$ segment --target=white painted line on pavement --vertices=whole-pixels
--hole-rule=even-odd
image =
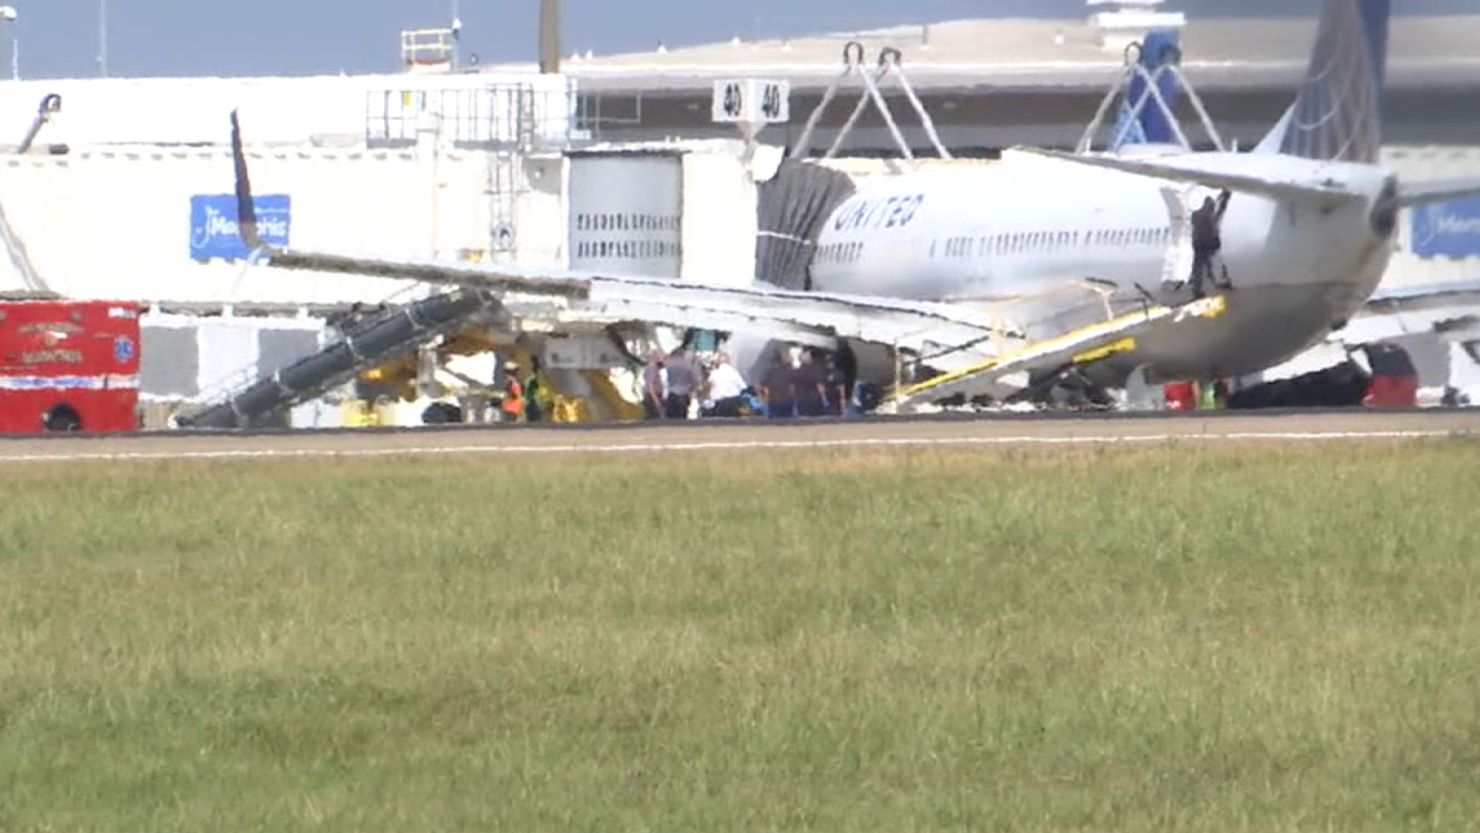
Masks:
[[[827,440],[702,442],[529,445],[430,446],[358,449],[235,449],[215,451],[100,452],[0,454],[0,463],[52,462],[228,461],[233,460],[369,458],[425,456],[454,456],[651,453],[656,452],[753,451],[821,450],[863,448],[953,447],[972,446],[1063,446],[1151,444],[1186,442],[1408,440],[1474,437],[1470,431],[1396,431],[1288,432],[1271,431],[1210,434],[1103,435],[1052,437],[1016,436],[997,437],[873,438]]]

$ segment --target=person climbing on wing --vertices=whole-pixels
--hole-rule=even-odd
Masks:
[[[1205,293],[1205,286],[1210,282],[1218,288],[1230,288],[1227,271],[1219,255],[1221,251],[1221,223],[1231,198],[1231,192],[1224,190],[1215,201],[1212,197],[1205,198],[1202,207],[1191,214],[1192,236],[1194,259],[1192,273],[1189,283],[1195,297],[1202,298]]]

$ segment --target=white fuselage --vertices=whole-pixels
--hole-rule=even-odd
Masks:
[[[814,290],[986,305],[1036,339],[1051,337],[1106,317],[1106,299],[1085,288],[1091,282],[1106,290],[1117,313],[1137,306],[1160,285],[1176,240],[1168,193],[1182,192],[1195,208],[1210,190],[1056,160],[1017,156],[995,163],[946,164],[913,173],[870,179],[827,220],[810,270]],[[1234,287],[1227,312],[1220,319],[1145,343],[1115,363],[1119,373],[1148,364],[1163,376],[1237,374],[1262,369],[1299,352],[1345,322],[1377,286],[1391,254],[1391,233],[1373,229],[1372,208],[1390,178],[1377,167],[1244,154],[1188,154],[1203,169],[1225,165],[1231,173],[1257,166],[1264,175],[1283,166],[1308,179],[1312,169],[1371,198],[1318,206],[1234,193],[1222,224],[1222,258]]]

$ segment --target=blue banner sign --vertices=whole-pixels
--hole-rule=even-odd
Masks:
[[[1480,197],[1415,207],[1412,212],[1411,240],[1414,253],[1422,257],[1448,257],[1459,258],[1480,256]]]
[[[218,195],[193,195],[191,201],[190,257],[196,260],[224,259],[239,260],[247,258],[250,254],[239,233],[237,204],[236,196],[232,194]],[[254,197],[254,202],[259,236],[264,243],[285,248],[288,244],[291,224],[291,195],[263,195]]]

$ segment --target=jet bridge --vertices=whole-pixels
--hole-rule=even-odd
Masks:
[[[212,403],[175,419],[179,427],[209,429],[243,429],[263,424],[269,418],[323,395],[353,378],[357,373],[387,363],[462,327],[482,315],[496,314],[503,307],[491,293],[475,289],[460,289],[391,309],[346,331],[340,340],[297,362],[265,376],[228,389]]]

